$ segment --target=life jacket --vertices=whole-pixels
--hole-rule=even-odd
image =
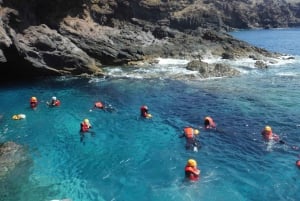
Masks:
[[[37,103],[38,105],[37,101],[33,101],[35,102],[30,102],[30,107],[33,108],[37,107]]]
[[[84,122],[82,122],[81,125],[81,132],[87,132],[89,130],[90,126],[90,125]]]
[[[216,126],[212,118],[210,117],[206,117],[204,122],[205,126],[205,128],[215,128]]]
[[[189,166],[186,166],[185,169],[185,174],[186,178],[190,179],[192,181],[197,181],[199,178],[200,172],[197,168]]]
[[[58,100],[56,100],[52,102],[52,105],[55,106],[60,106],[60,101]]]
[[[148,116],[148,111],[145,106],[143,106],[140,108],[141,114],[141,116],[147,118]]]
[[[279,140],[279,136],[275,134],[271,131],[267,131],[263,130],[262,133],[263,136],[265,140],[275,140],[275,141]]]
[[[187,138],[193,138],[194,136],[194,129],[190,127],[186,127],[188,128],[184,128],[184,133]]]
[[[103,109],[104,106],[103,105],[101,102],[96,102],[94,106],[97,108],[102,109]]]
[[[272,139],[272,135],[273,135],[272,131],[267,131],[263,130],[262,133],[263,137],[268,140]]]

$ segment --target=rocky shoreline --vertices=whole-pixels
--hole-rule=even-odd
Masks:
[[[3,79],[14,79],[18,77],[30,78],[43,75],[105,76],[102,67],[119,65],[123,66],[134,65],[141,63],[151,63],[156,57],[197,60],[188,66],[202,64],[202,60],[208,57],[218,57],[228,60],[250,58],[256,61],[258,67],[263,68],[267,67],[267,62],[282,55],[269,52],[233,38],[226,31],[238,28],[257,28],[262,27],[266,28],[295,26],[300,25],[300,0],[280,1],[253,1],[249,2],[244,0],[228,2],[207,0],[183,0],[179,1],[135,0],[85,1],[77,0],[67,3],[61,0],[45,1],[32,0],[28,3],[12,0],[1,0],[0,5],[0,71]],[[204,76],[217,75],[221,76],[233,71],[231,67],[216,63],[213,67],[206,68]],[[285,17],[288,12],[289,18]],[[270,7],[270,3],[275,6]]]

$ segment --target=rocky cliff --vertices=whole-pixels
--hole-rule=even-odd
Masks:
[[[122,65],[138,63],[140,61],[148,61],[156,57],[167,57],[197,59],[209,56],[217,56],[229,59],[241,57],[257,58],[275,56],[265,50],[253,47],[232,37],[225,32],[232,29],[283,27],[300,26],[300,0],[234,0],[230,1],[220,0],[120,0],[74,0],[70,1],[58,0],[30,0],[26,1],[12,0],[0,0],[0,72],[2,78],[21,76],[29,77],[40,75],[102,75],[101,65]]]

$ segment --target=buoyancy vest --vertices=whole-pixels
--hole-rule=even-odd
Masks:
[[[148,111],[145,107],[146,106],[143,106],[140,108],[141,112],[141,116],[146,117],[147,117]]]
[[[207,126],[206,122],[205,125],[208,129],[208,127],[214,128],[215,126],[215,124],[212,118],[211,117],[207,117],[206,116],[205,121],[208,121],[209,124]]]
[[[185,174],[186,178],[188,178],[193,181],[195,181],[199,179],[200,172],[197,168],[189,166],[186,166],[185,169]]]
[[[96,102],[95,105],[96,108],[103,109],[104,106],[103,105],[101,102]]]
[[[52,105],[55,106],[60,106],[60,101],[59,100],[55,100]]]
[[[81,131],[83,132],[87,132],[89,130],[90,126],[90,125],[84,122],[82,122],[81,125]]]

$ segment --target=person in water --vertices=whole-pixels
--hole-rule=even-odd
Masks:
[[[88,119],[85,119],[81,122],[80,127],[80,132],[84,133],[90,131],[88,130],[92,127]]]
[[[48,105],[52,107],[55,107],[60,106],[60,100],[59,100],[54,96],[52,97],[50,102],[47,102]]]
[[[93,108],[90,109],[90,112],[94,110],[92,109],[98,109],[103,110],[109,112],[113,112],[117,110],[110,104],[104,104],[104,103],[100,101],[96,101],[98,102],[95,102]]]
[[[179,135],[180,138],[185,137],[186,139],[186,146],[185,144],[186,149],[191,149],[197,151],[200,146],[199,144],[198,146],[198,141],[196,137],[199,133],[199,130],[197,129],[195,129],[191,127],[186,127],[183,129],[183,133],[180,137]]]
[[[211,117],[208,116],[204,118],[204,125],[205,129],[212,129],[216,128],[216,125],[214,121]]]
[[[185,167],[185,178],[190,180],[191,181],[197,181],[199,179],[200,175],[200,171],[197,167],[197,162],[193,159],[189,159],[187,162],[186,166]]]
[[[142,105],[140,109],[141,115],[141,117],[146,118],[152,118],[152,115],[149,113],[148,108],[147,106],[143,105],[143,107]]]
[[[279,136],[276,134],[272,132],[272,128],[269,126],[265,126],[265,127],[262,131],[261,133],[264,139],[268,141],[272,140],[277,141],[279,141]]]
[[[85,143],[83,141],[85,134],[85,133],[90,132],[92,135],[93,137],[95,134],[95,133],[90,131],[90,127],[91,129],[92,127],[88,119],[85,119],[81,122],[80,127],[80,142],[81,142]]]
[[[16,114],[12,116],[13,121],[14,120],[19,120],[27,118],[26,117],[26,115],[24,114]]]
[[[38,101],[36,97],[31,97],[30,102],[30,106],[33,110],[34,109],[37,107],[38,103]]]

